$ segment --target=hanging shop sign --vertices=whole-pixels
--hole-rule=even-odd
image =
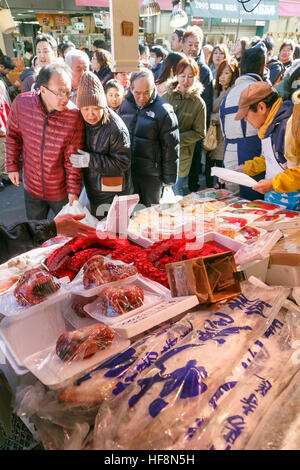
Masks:
[[[73,24],[74,29],[80,31],[85,31],[87,28],[87,24],[84,22],[80,22]]]
[[[109,8],[110,4],[109,0],[75,0],[75,4],[78,6],[99,7],[104,7]],[[172,11],[173,7],[172,0],[158,0],[161,10]],[[143,1],[144,0],[139,0],[139,5],[141,5]],[[124,1],[126,0],[121,0]]]
[[[36,16],[38,23],[43,27],[48,27],[55,26],[55,24],[53,16],[49,14],[45,13],[37,13]]]
[[[264,20],[278,20],[278,0],[265,0],[258,4],[258,0],[248,0],[245,4],[246,9],[252,12],[247,12],[241,3],[234,0],[208,0],[204,1],[198,0],[193,0],[190,4],[192,16],[208,18],[236,18]]]
[[[55,26],[60,27],[71,26],[72,22],[71,24],[70,16],[68,15],[53,15],[53,19],[54,19]]]
[[[111,28],[110,27],[110,16],[109,12],[103,12],[99,13],[95,13],[93,14],[95,25],[96,28],[107,29]]]
[[[191,19],[191,23],[194,25],[204,24],[204,18],[192,17]]]

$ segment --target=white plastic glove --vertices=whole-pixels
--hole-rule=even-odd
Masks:
[[[165,188],[172,188],[174,184],[172,183],[162,183],[162,186]]]
[[[72,166],[76,168],[85,168],[89,167],[90,155],[89,153],[82,150],[78,149],[78,154],[71,154],[70,159]]]

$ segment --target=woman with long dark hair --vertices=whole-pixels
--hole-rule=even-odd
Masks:
[[[113,78],[113,74],[110,68],[110,66],[112,63],[112,58],[111,54],[107,51],[103,49],[99,49],[94,51],[92,58],[91,65],[93,71],[97,76],[103,85],[109,80]]]
[[[214,80],[216,77],[217,70],[219,65],[224,59],[229,60],[229,52],[227,46],[224,44],[217,44],[213,49],[210,56],[208,60],[208,68],[209,66],[212,72]]]
[[[181,59],[186,57],[185,54],[178,52],[172,52],[166,57],[162,71],[158,79],[155,83],[157,87],[158,95],[161,96],[166,92],[167,88],[167,81],[170,79],[174,78],[174,77],[176,73],[176,68]]]
[[[231,89],[239,75],[239,68],[238,63],[235,59],[227,60],[226,59],[222,61],[218,67],[215,81],[213,99],[213,104],[211,116],[211,123],[216,124],[218,145],[214,150],[208,153],[205,173],[206,177],[206,183],[207,187],[211,187],[213,184],[213,179],[210,174],[211,166],[217,166],[221,167],[223,163],[223,158],[225,147],[225,142],[222,131],[219,113],[221,103]]]

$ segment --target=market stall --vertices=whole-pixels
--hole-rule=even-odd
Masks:
[[[203,190],[173,202],[135,211],[138,200],[135,196],[116,197],[106,221],[97,225],[97,236],[84,239],[52,239],[40,248],[19,256],[0,267],[2,291],[0,298],[0,342],[6,362],[6,371],[15,395],[15,411],[33,430],[35,439],[46,449],[163,450],[299,448],[300,440],[297,428],[299,395],[297,389],[299,370],[298,348],[300,300],[298,269],[300,213],[260,201],[244,201],[225,190]],[[290,407],[283,401],[290,390]]]

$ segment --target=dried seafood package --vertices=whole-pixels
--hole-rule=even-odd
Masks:
[[[57,301],[58,296],[66,295],[67,291],[66,291],[64,283],[54,277],[48,272],[42,268],[34,268],[29,270],[25,271],[13,288],[1,296],[0,311],[3,315],[8,316],[17,315],[26,309],[33,308],[38,308],[41,303]]]
[[[105,348],[112,343],[114,336],[113,330],[108,326],[101,324],[97,324],[81,329],[69,332],[66,332],[59,336],[56,345],[56,355],[63,361],[81,360],[90,357],[100,350]]]
[[[237,361],[247,350],[250,345],[260,337],[273,322],[290,290],[282,288],[261,289],[258,297],[257,288],[248,284],[243,284],[243,293],[234,299],[213,309],[194,313],[198,318],[199,326],[178,341],[173,348],[163,347],[158,354],[146,356],[142,355],[138,361],[142,367],[134,374],[120,376],[109,398],[100,406],[95,428],[94,447],[98,449],[166,449],[175,447],[187,435],[192,423],[201,418],[201,411],[211,397],[226,380]]]

